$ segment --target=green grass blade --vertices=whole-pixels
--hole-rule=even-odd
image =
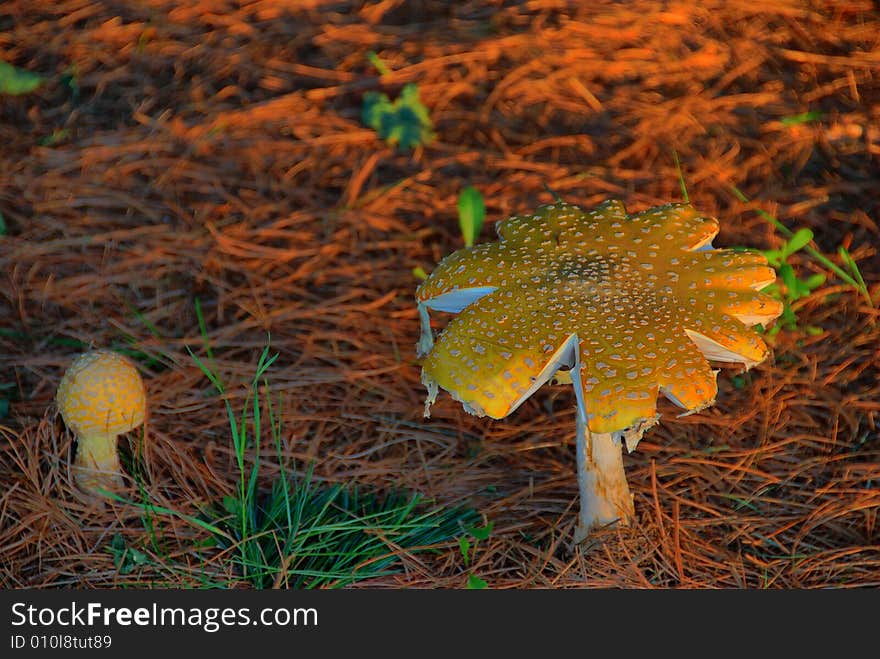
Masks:
[[[783,260],[806,246],[813,240],[814,234],[809,228],[801,228],[795,232],[791,238],[786,244],[783,250]]]
[[[680,164],[679,158],[676,150],[673,148],[672,152],[681,190],[684,203],[689,203],[689,196],[682,170]]]
[[[542,184],[544,188],[553,198],[555,203],[565,203],[563,198],[544,181]]]
[[[138,508],[148,514],[156,513],[174,516],[202,529],[226,539],[231,539],[229,535],[220,527],[205,521],[178,511],[149,503],[142,503],[129,500],[113,492],[99,488],[97,489],[103,496],[121,503]]]
[[[787,116],[780,119],[780,122],[787,127],[811,122],[820,120],[824,117],[821,112],[813,110],[795,115]]]
[[[214,359],[212,349],[208,335],[206,323],[201,308],[200,300],[197,296],[195,299],[195,311],[199,328],[200,334],[202,337],[206,354],[209,360],[213,363]]]
[[[858,265],[849,252],[845,247],[840,246],[838,252],[842,260],[853,274],[862,289],[867,292],[867,286],[859,269]],[[870,296],[867,301],[871,302]]]
[[[378,54],[373,51],[370,51],[366,54],[369,61],[377,70],[381,75],[387,75],[391,73],[391,70],[378,55]]]

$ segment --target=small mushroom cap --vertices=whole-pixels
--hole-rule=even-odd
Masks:
[[[144,383],[138,371],[129,359],[115,352],[107,350],[95,350],[79,356],[68,369],[62,379],[57,392],[56,401],[65,423],[78,436],[89,437],[101,435],[116,436],[143,424],[146,408],[146,397]]]
[[[569,366],[579,406],[592,432],[604,433],[624,430],[655,419],[658,392],[690,412],[713,404],[717,390],[715,375],[707,360],[742,363],[748,368],[767,358],[767,346],[750,327],[776,318],[782,312],[782,303],[757,291],[775,280],[775,273],[760,253],[710,248],[719,227],[717,220],[700,214],[688,204],[668,204],[630,216],[620,201],[611,200],[588,212],[564,203],[541,207],[533,216],[515,216],[497,225],[500,241],[458,251],[445,258],[415,293],[421,308],[458,313],[424,357],[422,378],[429,391],[428,406],[441,386],[471,412],[499,419],[508,415],[561,368]]]

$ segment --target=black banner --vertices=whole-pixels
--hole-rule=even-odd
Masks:
[[[772,591],[609,591],[605,590],[525,591],[387,591],[366,590],[304,591],[6,591],[0,595],[5,635],[0,644],[1,657],[56,655],[81,649],[110,656],[143,649],[176,655],[175,649],[198,648],[198,652],[248,652],[288,648],[298,653],[313,649],[334,656],[341,652],[382,652],[384,656],[411,656],[431,649],[469,657],[486,652],[510,652],[516,655],[583,649],[584,654],[625,648],[628,653],[686,646],[731,647],[760,644],[762,656],[775,647],[788,654],[800,644],[814,650],[845,635],[847,650],[868,649],[880,596],[877,591]]]

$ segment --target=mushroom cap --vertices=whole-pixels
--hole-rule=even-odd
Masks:
[[[768,348],[751,326],[775,319],[782,311],[782,303],[757,291],[775,281],[776,275],[761,253],[711,248],[720,227],[716,219],[701,215],[689,204],[668,204],[629,216],[621,201],[611,200],[588,212],[564,202],[542,207],[532,216],[516,216],[498,224],[499,242],[462,249],[446,257],[416,291],[420,308],[458,313],[424,357],[422,379],[430,391],[425,412],[441,386],[473,413],[499,418],[507,416],[561,368],[569,367],[579,406],[592,432],[609,433],[652,424],[657,417],[656,400],[660,392],[690,413],[713,404],[717,390],[715,375],[707,360],[742,363],[748,368],[766,359]]]
[[[56,396],[56,401],[65,423],[76,435],[87,437],[102,435],[115,436],[133,429],[143,423],[146,409],[146,395],[143,381],[138,371],[129,359],[115,352],[107,350],[95,350],[79,356],[70,366],[60,382]]]

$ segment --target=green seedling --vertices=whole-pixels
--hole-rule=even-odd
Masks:
[[[393,103],[386,94],[372,91],[364,95],[361,115],[363,123],[376,131],[387,144],[405,149],[410,149],[429,143],[434,139],[433,126],[427,107],[421,103],[418,85],[409,82],[403,88],[399,97]],[[371,51],[367,56],[371,64],[383,75],[391,74],[391,70],[376,53]]]
[[[17,95],[27,94],[35,90],[43,83],[44,79],[41,75],[18,68],[4,61],[0,61],[0,94]]]
[[[801,228],[791,235],[790,239],[786,242],[778,249],[764,251],[763,253],[767,259],[769,264],[778,270],[787,263],[787,258],[804,248],[813,240],[814,234],[810,229],[805,228]]]
[[[489,522],[483,527],[474,526],[467,529],[467,534],[459,537],[459,549],[466,568],[470,568],[472,557],[472,553],[475,553],[477,544],[481,540],[485,541],[490,537],[493,527],[493,523]],[[485,589],[489,586],[486,581],[478,577],[469,571],[467,585],[467,589]],[[469,536],[475,538],[472,543]]]
[[[759,331],[765,332],[766,336],[772,338],[783,328],[792,331],[802,330],[811,335],[821,334],[823,329],[813,326],[799,327],[796,313],[792,305],[797,301],[809,295],[827,281],[823,273],[815,273],[803,279],[799,278],[794,267],[788,260],[791,256],[800,251],[813,239],[813,232],[806,228],[801,228],[792,234],[790,239],[777,249],[761,251],[768,263],[777,273],[777,281],[763,288],[762,292],[771,296],[783,303],[783,311],[772,328],[765,330],[761,325],[756,326]],[[748,248],[734,248],[743,251],[749,251]]]
[[[866,284],[855,261],[843,245],[837,251],[845,270],[833,262],[827,256],[810,246],[815,234],[809,229],[803,227],[793,232],[772,214],[757,209],[757,213],[787,238],[781,247],[762,252],[767,259],[769,265],[777,271],[780,281],[766,287],[763,291],[780,300],[784,306],[783,312],[774,326],[766,332],[768,337],[774,337],[782,328],[793,331],[802,330],[808,335],[815,336],[823,334],[823,328],[810,325],[800,328],[793,304],[799,300],[808,296],[826,282],[827,278],[824,273],[815,273],[804,278],[799,277],[793,265],[787,261],[794,254],[801,251],[809,255],[812,259],[832,272],[864,297],[872,308],[874,305]],[[733,193],[741,202],[748,203],[749,199],[736,186],[730,186]]]
[[[467,589],[484,589],[488,588],[488,582],[472,574],[469,574],[467,586]]]
[[[364,124],[374,129],[387,144],[405,149],[410,149],[429,143],[434,139],[433,126],[428,109],[421,103],[418,86],[414,83],[409,83],[403,87],[399,97],[393,103],[386,94],[378,92],[368,92],[364,97],[362,109],[362,120]]]
[[[812,258],[833,273],[845,283],[862,295],[872,309],[874,304],[869,291],[856,263],[844,248],[840,248],[843,252],[839,250],[839,254],[848,272],[836,264],[823,254],[807,244],[803,249]],[[757,213],[777,229],[781,234],[790,239],[794,236],[794,233],[773,215],[760,209],[756,209]],[[731,193],[740,201],[744,203],[750,203],[750,199],[735,186],[730,186]]]
[[[794,233],[791,238],[778,249],[762,251],[769,265],[776,270],[781,283],[773,283],[763,289],[764,292],[780,300],[785,306],[778,322],[766,334],[770,337],[774,336],[783,328],[794,331],[798,330],[797,316],[792,306],[794,302],[809,295],[826,282],[826,275],[817,272],[805,278],[799,278],[793,266],[788,262],[788,258],[804,248],[813,238],[813,232],[806,228],[801,228]],[[820,335],[824,330],[815,326],[805,326],[804,330],[808,335]]]
[[[481,194],[475,187],[467,186],[461,193],[458,200],[459,223],[465,246],[472,247],[483,225],[485,218],[485,204]]]
[[[7,229],[7,227],[4,216],[0,212],[0,236],[2,236],[6,235]]]

